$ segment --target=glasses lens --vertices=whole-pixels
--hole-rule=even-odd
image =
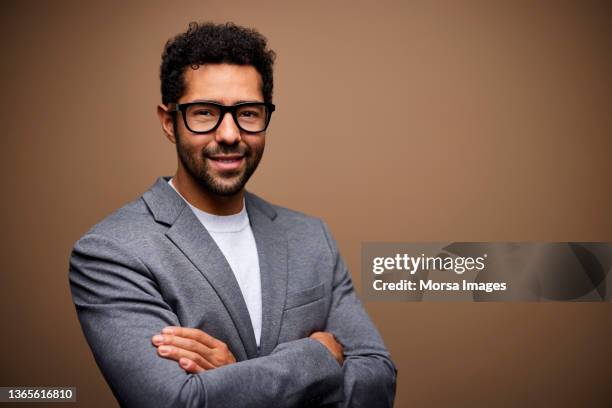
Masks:
[[[266,127],[266,122],[268,118],[268,114],[266,106],[262,104],[245,104],[240,106],[236,111],[236,116],[239,126],[244,130],[248,132],[262,132]]]
[[[190,105],[185,112],[188,126],[192,132],[205,132],[210,130],[216,126],[220,117],[220,107],[210,104],[203,103],[201,104]]]

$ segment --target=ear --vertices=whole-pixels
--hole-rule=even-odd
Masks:
[[[172,115],[168,110],[166,106],[160,103],[157,107],[157,114],[161,124],[163,131],[168,139],[171,143],[176,144],[176,138],[175,138],[173,122]]]

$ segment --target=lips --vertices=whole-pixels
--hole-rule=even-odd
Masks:
[[[240,155],[219,155],[217,156],[209,156],[208,158],[214,167],[219,170],[222,171],[234,170],[239,168],[244,160],[244,156]]]
[[[215,160],[227,162],[232,161],[239,160],[243,158],[245,156],[239,155],[221,155],[217,156],[209,156],[210,159]]]

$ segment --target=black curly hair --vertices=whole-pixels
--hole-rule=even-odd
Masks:
[[[263,84],[262,89],[265,102],[272,102],[273,84],[273,65],[275,57],[275,52],[267,48],[267,39],[254,29],[242,27],[230,22],[223,24],[193,22],[188,25],[188,30],[168,40],[164,48],[160,70],[162,103],[166,104],[178,101],[185,89],[184,72],[187,67],[196,69],[201,65],[208,63],[228,63],[242,65],[251,65],[261,74]]]

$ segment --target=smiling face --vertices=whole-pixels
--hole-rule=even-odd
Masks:
[[[243,132],[237,127],[231,114],[227,113],[216,130],[206,134],[196,134],[189,131],[185,126],[181,113],[177,113],[176,120],[173,128],[174,138],[179,159],[179,171],[191,178],[207,192],[221,196],[231,196],[240,193],[258,165],[265,147],[265,132],[254,134]],[[214,102],[226,105],[233,105],[240,102],[263,102],[262,85],[261,76],[254,67],[230,64],[205,64],[195,70],[188,67],[184,72],[185,91],[177,103],[183,103],[201,101]]]

